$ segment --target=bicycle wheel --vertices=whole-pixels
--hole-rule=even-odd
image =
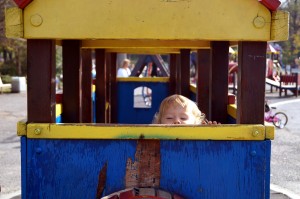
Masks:
[[[286,114],[282,112],[279,112],[275,113],[273,120],[273,124],[278,128],[284,128],[288,121],[288,118]]]

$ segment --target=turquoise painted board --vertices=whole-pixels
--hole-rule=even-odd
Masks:
[[[160,188],[167,191],[192,199],[199,198],[220,198],[224,199],[245,198],[269,198],[270,170],[270,152],[271,144],[270,140],[262,141],[180,141],[160,140],[160,146]],[[100,171],[107,165],[103,196],[120,190],[125,189],[125,178],[127,162],[129,158],[133,161],[138,161],[136,158],[137,140],[70,140],[30,139],[22,138],[22,156],[27,155],[22,158],[22,168],[23,179],[22,184],[22,198],[95,198],[99,181]]]

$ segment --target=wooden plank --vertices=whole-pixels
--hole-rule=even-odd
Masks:
[[[169,40],[176,40],[182,38],[189,40],[211,40],[220,41],[225,40],[236,41],[240,40],[253,41],[257,40],[264,41],[270,40],[270,28],[271,17],[270,12],[265,6],[254,0],[231,0],[230,3],[218,0],[202,1],[169,1],[165,0],[161,1],[143,1],[143,3],[136,0],[131,0],[127,3],[133,6],[126,6],[126,12],[124,12],[124,0],[106,0],[96,1],[90,4],[83,1],[72,2],[72,6],[61,6],[61,0],[52,0],[47,4],[41,0],[32,2],[24,11],[24,29],[26,38],[63,38],[92,39],[96,41],[98,39],[112,39],[121,40],[126,39],[130,40],[134,39]],[[265,22],[263,27],[258,28],[252,25],[253,20],[259,15]],[[37,26],[33,23],[35,18],[41,18],[42,24]],[[123,28],[121,32],[119,28],[124,26],[124,20],[127,27],[139,27],[137,28]],[[100,28],[101,26],[101,31],[94,31]],[[80,15],[77,13],[80,9]],[[155,9],[155,15],[152,14]],[[54,12],[56,17],[52,16]]]
[[[96,103],[95,101],[96,107],[96,122],[99,123],[105,123],[105,118],[106,100],[106,82],[105,77],[106,79],[105,66],[106,59],[105,54],[105,50],[103,49],[97,49],[95,50],[96,60],[96,92]]]
[[[80,77],[81,66],[80,61],[81,57],[81,50],[80,52],[81,42],[78,40],[65,40],[62,42],[63,52],[63,98],[62,102],[63,106],[63,122],[66,123],[81,122],[80,108],[81,104],[80,93],[81,86]]]
[[[179,88],[180,86],[180,94],[189,98],[190,96],[190,49],[181,49],[180,52],[180,66],[178,72],[179,70],[180,83]]]
[[[117,123],[118,108],[117,103],[118,96],[117,91],[117,76],[116,78],[117,70],[117,65],[116,67],[117,59],[117,54],[115,53],[111,53],[111,60],[112,66],[111,64],[110,85],[110,109],[111,113],[110,120],[111,123]]]
[[[184,141],[180,140],[168,141],[161,140],[159,153],[149,153],[145,150],[138,151],[138,140],[69,140],[41,139],[27,139],[27,153],[26,188],[27,194],[34,198],[38,198],[42,195],[49,199],[53,194],[57,198],[95,198],[98,184],[98,178],[106,164],[107,168],[104,192],[107,195],[119,190],[126,189],[125,185],[126,167],[129,160],[138,161],[136,154],[140,153],[142,157],[152,157],[156,155],[161,159],[160,164],[160,189],[180,195],[184,198],[202,198],[206,199],[215,198],[241,198],[245,199],[262,198],[269,193],[270,189],[267,189],[269,181],[270,171],[269,171],[271,144],[271,140],[255,141]],[[148,140],[144,142],[151,142],[153,140]]]
[[[264,116],[265,94],[265,85],[266,63],[266,56],[267,42],[239,42],[238,47],[238,63],[239,67],[238,78],[238,84],[237,107],[237,124],[264,124]]]
[[[289,12],[285,11],[274,11],[273,13],[272,11],[272,15],[271,32],[271,40],[276,41],[284,40],[288,40],[289,36]]]
[[[16,7],[12,7],[10,8],[6,8],[5,11],[5,36],[9,38],[21,38],[24,36],[23,23],[23,13],[22,9]]]
[[[92,115],[93,117],[92,104],[92,73],[91,75],[92,67],[92,50],[90,49],[82,49],[81,53],[82,61],[82,82],[81,86],[82,106],[82,122],[85,123],[91,123],[93,120]]]
[[[55,122],[55,82],[55,42],[54,40],[27,40],[27,57],[28,61],[27,70],[27,106],[28,122]]]
[[[105,123],[110,123],[110,101],[110,87],[111,69],[112,65],[111,60],[111,53],[107,53],[106,51],[105,56]],[[114,66],[116,65],[115,63]]]
[[[211,60],[211,50],[209,49],[201,49],[197,51],[197,57],[198,61],[197,62],[198,64],[196,69],[197,81],[196,79],[197,84],[196,101],[200,110],[204,113],[205,113],[207,119],[211,121],[211,80],[212,76],[211,71],[212,73]]]
[[[177,54],[170,54],[170,76],[169,87],[169,91],[170,95],[177,93],[177,56],[178,58]]]
[[[228,73],[229,51],[229,42],[225,41],[217,41],[211,43],[212,49],[212,69],[211,92],[212,96],[211,101],[211,120],[216,121],[222,123],[227,123],[227,116],[228,94]]]
[[[260,124],[254,125],[218,125],[218,129],[213,125],[207,125],[177,126],[175,127],[171,126],[153,125],[155,126],[143,125],[104,125],[84,124],[80,125],[78,124],[47,124],[35,123],[27,125],[26,133],[23,128],[19,131],[23,134],[26,134],[28,138],[43,139],[112,139],[116,140],[127,139],[138,139],[142,138],[144,139],[179,140],[264,140],[266,137],[266,127]],[[40,129],[40,134],[35,133],[36,129]]]

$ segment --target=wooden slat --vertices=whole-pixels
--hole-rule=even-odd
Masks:
[[[81,121],[80,114],[80,69],[81,71],[80,57],[81,51],[80,53],[81,42],[78,40],[64,40],[62,44],[63,48],[63,123],[79,122]]]
[[[96,122],[99,123],[105,123],[105,116],[106,98],[106,93],[105,74],[105,61],[106,63],[105,56],[105,50],[103,49],[97,49],[95,50],[96,60],[96,106]]]
[[[211,121],[211,85],[210,87],[211,79],[211,70],[212,72],[211,65],[211,50],[209,49],[201,49],[197,51],[198,61],[198,63],[196,72],[197,76],[197,88],[196,86],[197,92],[197,99],[196,99],[199,109],[204,113],[205,113],[207,119]]]
[[[212,49],[212,75],[211,86],[212,90],[211,109],[211,120],[223,123],[227,123],[227,115],[228,93],[228,66],[229,42],[225,41],[216,41],[218,42],[213,42],[211,43]]]
[[[27,106],[28,122],[55,122],[55,70],[55,44],[54,40],[27,40],[27,57],[28,61],[27,66],[27,86],[28,84],[27,99],[28,103]]]
[[[105,56],[105,123],[110,123],[110,104],[111,100],[110,95],[110,87],[111,69],[112,65],[111,60],[111,53],[107,53],[106,51]]]
[[[177,86],[177,54],[170,54],[170,75],[169,92],[171,94],[175,94],[177,89],[176,90]]]
[[[266,56],[267,42],[239,42],[238,47],[238,63],[239,67],[238,78],[238,86],[237,109],[237,124],[264,124],[264,114],[265,92],[265,85],[266,63]]]
[[[190,49],[181,49],[180,52],[180,66],[179,70],[180,82],[180,94],[189,98],[190,96],[190,59]]]
[[[117,123],[117,115],[118,111],[117,102],[117,77],[116,79],[117,69],[116,65],[117,61],[117,54],[115,53],[111,53],[111,59],[112,67],[111,65],[110,83],[110,108],[111,112],[110,121],[112,123]]]
[[[82,52],[82,82],[81,86],[82,94],[81,92],[82,100],[82,122],[85,123],[91,123],[92,121],[92,117],[93,113],[92,108],[92,73],[91,75],[92,67],[92,50],[90,49],[82,49],[81,54]]]

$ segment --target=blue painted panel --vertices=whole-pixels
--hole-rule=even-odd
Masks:
[[[152,123],[153,118],[154,114],[158,111],[160,103],[163,99],[169,95],[168,87],[169,83],[153,82],[118,82],[118,123],[123,124],[147,124]],[[134,108],[134,89],[142,86],[152,89],[152,104],[151,108]]]
[[[196,93],[195,93],[191,91],[190,92],[190,99],[195,102],[196,102]]]
[[[228,114],[227,120],[228,122],[226,123],[231,124],[236,124],[236,119],[229,115]]]
[[[259,142],[253,141],[200,141],[196,142],[179,141],[175,142],[161,142],[161,170],[166,172],[161,172],[161,179],[160,187],[169,191],[177,193],[186,198],[219,198],[226,199],[241,198],[245,199],[262,198],[269,193],[269,189],[265,190],[266,184],[266,178],[270,175],[268,168],[270,163],[266,153],[268,151],[270,151],[270,141],[263,141]]]
[[[62,123],[62,115],[60,115],[56,117],[56,123]]]
[[[22,199],[25,199],[26,197],[26,193],[27,193],[26,189],[27,181],[27,174],[26,169],[27,171],[27,140],[25,136],[21,136],[20,140],[21,144],[21,183],[22,195]]]
[[[225,199],[242,198],[263,198],[269,195],[270,155],[271,141],[169,141],[160,141],[161,153],[161,172],[160,187],[165,190],[177,193],[187,198],[221,198]],[[27,165],[22,164],[22,167],[26,166],[26,177],[27,183],[26,189],[27,193],[26,198],[96,198],[96,193],[99,173],[102,167],[107,163],[107,178],[105,186],[105,195],[124,189],[126,166],[127,159],[130,158],[134,161],[134,156],[137,144],[137,140],[57,140],[27,139]]]
[[[108,167],[107,172],[108,177],[106,183],[106,187],[105,192],[114,192],[124,188],[124,180],[127,157],[134,159],[136,141],[119,142],[113,141],[86,140],[82,141],[76,140],[36,140],[30,139],[28,141],[27,174],[27,198],[40,198],[44,199],[49,198],[96,198],[96,193],[97,189],[99,172],[106,163]]]

